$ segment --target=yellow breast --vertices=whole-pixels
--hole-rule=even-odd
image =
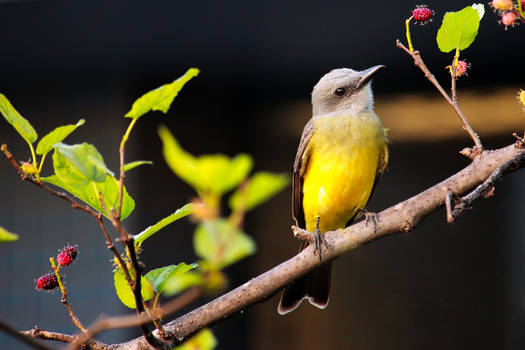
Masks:
[[[387,159],[387,151],[385,131],[378,117],[371,111],[365,111],[355,116],[336,113],[318,117],[315,122],[315,130],[310,140],[305,157],[308,157],[303,177],[303,206],[307,230],[312,232],[315,228],[316,222],[316,217],[320,217],[319,226],[321,232],[345,227],[346,223],[355,216],[357,211],[364,208],[369,198],[377,173],[382,171],[386,165]]]

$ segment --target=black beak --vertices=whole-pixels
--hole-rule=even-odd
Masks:
[[[356,90],[358,90],[365,86],[365,85],[371,81],[371,80],[376,74],[378,72],[387,67],[383,65],[377,65],[360,72],[360,79],[358,84]]]

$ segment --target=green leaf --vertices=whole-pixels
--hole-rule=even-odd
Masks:
[[[145,277],[150,283],[153,287],[157,293],[162,293],[168,283],[178,279],[191,270],[197,267],[196,263],[188,265],[184,263],[180,263],[177,265],[171,265],[160,268],[155,269],[147,273]]]
[[[162,85],[162,86],[145,94],[134,102],[130,111],[124,116],[135,119],[140,117],[151,110],[158,111],[165,113],[168,111],[173,100],[177,96],[179,92],[188,81],[199,74],[199,70],[196,68],[190,68],[185,74],[169,84]]]
[[[19,236],[17,234],[9,232],[4,228],[0,226],[0,242],[8,242],[18,240]]]
[[[76,124],[72,124],[58,127],[48,134],[41,139],[38,144],[36,149],[36,153],[40,155],[44,155],[51,151],[56,144],[61,142],[79,126],[83,125],[85,123],[85,119],[80,119]]]
[[[133,293],[126,279],[123,271],[118,267],[114,272],[114,284],[117,295],[120,300],[123,304],[129,308],[134,309],[136,308],[136,305]],[[150,300],[153,296],[153,289],[148,280],[141,275],[141,292],[144,302]]]
[[[0,94],[0,112],[4,117],[17,131],[29,144],[35,142],[38,137],[36,132],[28,120],[21,116],[17,110],[12,106],[10,102],[4,94]]]
[[[55,175],[64,183],[71,186],[85,186],[91,182],[101,183],[105,181],[106,175],[114,176],[112,172],[108,169],[104,163],[103,158],[94,146],[86,143],[74,145],[68,145],[61,143],[56,145],[53,157]]]
[[[172,350],[210,350],[214,349],[217,345],[217,341],[212,332],[208,329],[204,328],[196,335],[189,339],[181,345],[173,348]]]
[[[199,273],[190,271],[173,279],[168,280],[165,284],[163,294],[167,296],[171,296],[179,293],[191,287],[198,286],[202,285],[204,281],[202,275]]]
[[[142,160],[138,160],[140,161],[135,161],[125,164],[124,167],[123,166],[125,172],[126,172],[132,169],[141,165],[148,164],[150,165],[154,163],[152,161]]]
[[[279,192],[289,184],[289,178],[287,174],[275,174],[267,172],[258,172],[251,177],[246,184],[243,184],[230,196],[229,203],[231,210],[243,210],[248,211],[267,200]]]
[[[453,50],[463,50],[469,47],[474,40],[478,32],[480,19],[480,13],[471,6],[469,6],[457,12],[449,12],[445,14],[442,24],[438,31],[436,39],[440,50],[447,53]]]
[[[99,200],[98,191],[102,192],[104,197],[105,207],[108,209],[112,208],[116,209],[118,206],[118,181],[113,177],[108,175],[103,183],[96,183],[96,190],[93,182],[87,183],[84,185],[72,185],[65,183],[55,175],[42,178],[41,179],[46,182],[52,184],[65,190],[83,201],[108,218],[110,218],[101,206]],[[121,219],[123,220],[129,216],[135,207],[135,203],[128,193],[125,186],[123,188],[123,196],[121,212]]]
[[[232,264],[255,252],[256,248],[254,242],[250,236],[232,226],[227,220],[223,219],[206,220],[198,226],[194,235],[194,246],[196,254],[212,265],[218,268],[222,268]]]
[[[197,158],[182,149],[180,145],[167,128],[159,127],[159,134],[163,143],[163,151],[166,162],[176,175],[189,184],[200,194],[207,194],[220,195],[234,188],[246,178],[253,165],[253,160],[248,154],[240,154],[232,158],[226,156],[221,154],[209,155],[204,155]]]
[[[480,3],[476,3],[472,5],[472,9],[473,7],[478,13],[480,21],[483,17],[485,13],[485,11],[484,4]]]
[[[179,219],[191,214],[193,211],[193,204],[189,203],[176,210],[175,212],[164,218],[152,226],[149,227],[140,233],[133,237],[136,244],[139,246],[141,245],[143,241],[150,237],[161,229]]]

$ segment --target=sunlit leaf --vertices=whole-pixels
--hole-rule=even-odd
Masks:
[[[158,293],[162,293],[166,287],[166,285],[173,282],[177,283],[178,278],[179,279],[189,271],[197,267],[197,264],[192,264],[188,265],[184,263],[180,263],[177,265],[171,265],[160,268],[155,269],[147,273],[145,277],[150,283],[154,289]]]
[[[229,205],[232,210],[250,210],[267,200],[287,186],[289,182],[289,177],[285,174],[277,174],[266,172],[258,172],[249,179],[246,184],[242,184],[232,195],[229,200]]]
[[[36,149],[36,153],[40,155],[46,154],[53,149],[54,145],[61,142],[79,126],[83,125],[86,121],[84,119],[80,119],[76,124],[72,124],[58,127],[48,134],[43,137],[39,142]]]
[[[105,181],[106,175],[113,176],[113,172],[107,168],[101,155],[94,146],[86,143],[73,145],[68,145],[60,143],[56,145],[53,155],[53,163],[55,174],[63,183],[72,186],[84,186],[91,182],[101,183]]]
[[[203,329],[196,335],[189,339],[181,345],[173,348],[172,350],[210,350],[214,349],[217,345],[217,341],[213,334],[208,328]]]
[[[473,7],[478,13],[480,21],[483,17],[485,13],[485,9],[484,4],[480,3],[476,3],[472,5],[472,9]]]
[[[134,236],[135,243],[139,246],[141,245],[143,241],[150,237],[161,229],[179,219],[191,214],[193,211],[193,204],[189,203],[178,209],[173,213],[166,217],[161,220],[154,225],[149,227],[140,233]]]
[[[130,111],[124,116],[135,119],[140,117],[151,110],[158,111],[167,112],[173,100],[186,83],[192,78],[198,75],[199,71],[197,68],[190,68],[185,74],[176,80],[169,84],[162,85],[162,86],[143,95],[134,102]]]
[[[118,182],[114,177],[107,175],[104,182],[100,183],[96,183],[96,191],[93,183],[88,183],[81,185],[70,185],[61,181],[57,176],[53,175],[52,176],[40,178],[46,182],[52,184],[65,190],[83,201],[108,218],[110,217],[101,206],[98,195],[98,191],[102,192],[106,209],[114,208],[114,209],[118,208]],[[121,219],[123,220],[129,216],[134,209],[135,203],[133,199],[128,193],[125,186],[123,188],[123,196],[121,212]]]
[[[478,32],[480,20],[480,14],[478,9],[474,9],[472,6],[468,6],[457,12],[449,12],[445,14],[442,24],[438,31],[436,39],[440,50],[443,52],[449,52],[456,49],[463,50],[469,47],[474,40]]]
[[[114,284],[117,295],[119,299],[123,304],[129,308],[134,309],[136,308],[135,298],[131,289],[126,279],[123,271],[118,267],[114,272]],[[142,296],[145,301],[150,300],[153,296],[153,289],[149,282],[141,275],[141,292]]]
[[[254,242],[250,236],[232,226],[226,219],[215,219],[202,222],[197,228],[194,235],[194,247],[197,255],[205,260],[215,267],[220,268],[230,265],[255,252],[256,248]]]
[[[149,164],[150,165],[154,163],[152,161],[142,160],[138,160],[140,161],[135,161],[125,164],[123,168],[125,172],[126,172],[136,167],[147,164]]]
[[[0,242],[8,242],[18,240],[19,236],[16,234],[8,231],[4,228],[0,226]]]
[[[253,160],[248,154],[240,154],[232,158],[219,154],[195,157],[183,149],[167,128],[161,126],[159,133],[163,143],[163,151],[166,162],[176,175],[189,184],[199,193],[220,195],[231,190],[244,180],[250,171],[253,165]]]
[[[0,112],[4,117],[17,131],[28,143],[33,143],[38,138],[37,134],[35,130],[29,122],[23,117],[19,113],[11,104],[5,95],[0,94]]]

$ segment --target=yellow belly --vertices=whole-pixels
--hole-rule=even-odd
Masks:
[[[312,232],[316,226],[316,218],[319,217],[319,230],[323,232],[345,227],[346,223],[361,209],[367,204],[377,173],[382,154],[386,149],[386,139],[383,128],[378,118],[372,113],[374,118],[354,118],[350,116],[342,116],[326,118],[320,118],[316,123],[316,130],[310,141],[310,146],[308,162],[303,177],[303,206],[307,230]]]

